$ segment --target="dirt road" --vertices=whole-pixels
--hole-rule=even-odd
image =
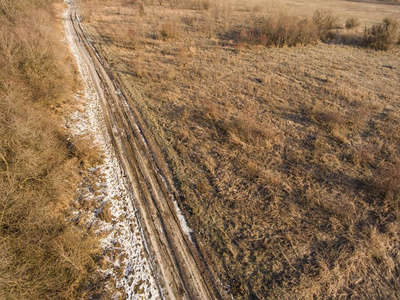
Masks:
[[[161,173],[154,159],[151,150],[130,106],[108,66],[88,40],[81,26],[78,8],[76,1],[69,1],[67,26],[83,60],[87,65],[99,96],[108,131],[115,149],[118,154],[120,162],[126,174],[139,216],[139,223],[143,230],[146,241],[148,254],[163,297],[167,299],[222,299],[206,266],[200,258],[196,248],[182,229],[180,223],[174,203],[174,193]]]

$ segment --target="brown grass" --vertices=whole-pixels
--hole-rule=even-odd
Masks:
[[[93,275],[96,269],[95,259],[99,256],[97,241],[93,234],[68,221],[73,197],[79,180],[77,160],[86,161],[82,148],[89,149],[87,143],[82,141],[75,145],[76,154],[68,150],[69,142],[66,133],[60,126],[61,120],[50,107],[60,107],[64,105],[77,83],[71,80],[73,71],[65,54],[68,50],[61,43],[62,36],[57,28],[58,24],[52,9],[52,1],[0,0],[0,180],[0,299],[60,299],[87,298],[99,292],[89,290],[99,282]]]
[[[170,20],[172,21],[168,21],[162,24],[160,31],[161,37],[164,39],[177,38],[180,36],[181,32],[181,27],[180,22],[179,22],[176,20]]]
[[[145,2],[146,15],[135,22],[132,17],[138,14],[134,7],[122,7],[116,1],[100,7],[84,2],[84,11],[92,13],[91,23],[84,23],[100,53],[113,63],[112,70],[133,97],[129,101],[140,113],[148,128],[148,141],[158,145],[167,162],[181,195],[180,205],[194,231],[193,235],[213,272],[236,299],[395,299],[399,297],[399,223],[398,162],[400,137],[398,128],[400,121],[398,80],[400,67],[396,50],[382,53],[361,48],[321,43],[304,47],[267,48],[246,41],[238,45],[230,32],[240,33],[242,29],[261,28],[261,23],[253,23],[246,20],[265,20],[282,11],[271,4],[253,10],[251,4],[220,2],[211,2],[209,9],[191,9],[165,2],[161,5]],[[132,27],[140,29],[140,44],[135,51],[120,47],[120,39],[115,36],[115,43],[103,43],[103,22],[114,28]],[[348,13],[337,13],[339,6],[350,6],[350,2],[320,1],[316,4],[310,0],[295,4],[307,6],[307,14],[287,13],[288,23],[311,18],[317,6],[324,2],[328,10],[332,4],[344,27]],[[381,19],[383,10],[397,11],[394,5],[374,4],[357,2],[361,21]],[[178,38],[160,39],[158,33],[163,23],[180,20],[181,33]],[[139,61],[141,77],[134,69]]]

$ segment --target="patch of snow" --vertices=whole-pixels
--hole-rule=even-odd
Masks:
[[[184,233],[188,236],[189,240],[193,243],[193,241],[191,235],[193,233],[193,229],[190,228],[183,214],[178,205],[177,201],[174,199],[173,201],[181,227]]]
[[[104,272],[112,276],[116,284],[115,288],[124,292],[115,295],[115,299],[120,299],[126,293],[128,299],[146,299],[153,300],[161,298],[146,252],[146,247],[141,228],[136,217],[136,212],[124,173],[121,168],[107,131],[98,96],[88,68],[81,56],[75,43],[73,33],[65,21],[65,34],[71,50],[77,62],[84,85],[83,97],[76,96],[83,104],[83,108],[73,113],[67,125],[74,137],[90,136],[103,153],[103,163],[86,171],[95,178],[95,182],[81,187],[81,201],[93,201],[101,205],[102,209],[93,208],[89,217],[96,226],[99,234],[105,234],[100,246],[106,251],[108,261],[107,268]],[[97,217],[103,210],[105,204],[109,205],[111,220],[102,220]],[[68,17],[67,11],[64,15],[64,20]]]

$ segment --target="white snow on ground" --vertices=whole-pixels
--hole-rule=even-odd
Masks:
[[[105,162],[88,170],[88,174],[95,174],[97,182],[81,187],[81,201],[93,201],[98,204],[102,204],[100,209],[94,209],[89,217],[96,225],[100,234],[106,233],[102,241],[102,246],[107,252],[108,265],[105,272],[113,277],[116,284],[116,290],[122,291],[115,294],[115,299],[124,298],[123,294],[127,295],[127,299],[161,299],[157,285],[152,273],[145,249],[146,245],[135,215],[136,211],[133,205],[133,200],[127,188],[127,183],[107,132],[99,100],[87,67],[80,55],[68,26],[65,24],[65,32],[70,48],[77,62],[84,85],[83,96],[81,100],[82,107],[74,113],[68,123],[71,133],[75,137],[90,136],[103,153]],[[111,219],[108,223],[97,217],[106,203],[110,207]]]
[[[189,240],[193,243],[193,241],[191,235],[193,233],[193,229],[190,228],[181,210],[180,209],[176,200],[173,201],[177,214],[178,218],[180,222],[181,227],[184,233],[188,236]]]

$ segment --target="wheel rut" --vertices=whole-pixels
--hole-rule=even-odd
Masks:
[[[181,227],[174,204],[174,193],[158,167],[146,138],[136,118],[136,114],[130,105],[121,87],[105,61],[89,41],[82,27],[77,2],[70,0],[69,5],[67,26],[69,26],[74,35],[74,40],[81,56],[89,69],[100,100],[108,132],[128,181],[138,213],[137,217],[146,241],[146,250],[163,297],[167,299],[222,299],[211,274],[200,256],[195,244],[191,242]]]

